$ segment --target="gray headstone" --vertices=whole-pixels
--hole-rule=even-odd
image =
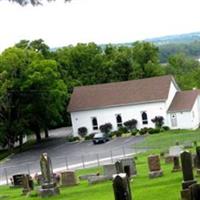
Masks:
[[[115,200],[132,200],[132,198],[130,186],[129,180],[125,173],[121,173],[123,174],[117,174],[113,176],[113,188],[114,192]]]
[[[184,189],[188,189],[189,186],[197,182],[194,180],[193,171],[192,164],[192,160],[191,153],[187,151],[183,151],[181,154],[181,161],[183,176],[182,188]]]
[[[108,164],[103,166],[104,176],[106,176],[110,178],[111,180],[112,178],[114,173],[115,175],[117,173],[116,169],[115,164]]]
[[[65,172],[61,172],[61,185],[64,186],[74,186],[78,184],[77,181],[77,179],[74,171],[63,171]]]
[[[121,161],[117,161],[115,164],[116,172],[117,174],[122,173],[123,173],[123,169],[122,162]]]
[[[122,164],[123,171],[125,174],[126,172],[128,176],[133,176],[137,175],[136,163],[134,158],[132,157],[128,158],[125,158],[120,160]]]
[[[88,182],[90,185],[104,182],[110,180],[110,177],[105,176],[101,175],[97,176],[92,176],[88,177]]]
[[[183,150],[183,146],[179,146],[175,145],[177,146],[171,146],[169,149],[169,156],[180,156],[180,155]]]
[[[79,176],[79,180],[88,180],[89,177],[96,176],[96,174],[84,174],[86,175],[81,175]]]

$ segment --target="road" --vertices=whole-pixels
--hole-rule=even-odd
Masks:
[[[81,163],[82,168],[83,166],[92,161],[106,161],[105,157],[111,160],[118,156],[126,154],[136,153],[133,145],[144,140],[144,136],[128,137],[122,137],[113,139],[104,144],[93,145],[92,141],[86,141],[71,143],[67,142],[65,136],[70,133],[70,129],[57,129],[50,132],[51,139],[43,144],[35,145],[31,150],[11,156],[10,159],[5,162],[0,164],[0,181],[5,179],[6,175],[9,177],[14,174],[21,173],[28,173],[33,174],[40,171],[39,162],[40,155],[45,152],[51,157],[52,163],[54,169],[70,168],[75,168],[76,165]]]

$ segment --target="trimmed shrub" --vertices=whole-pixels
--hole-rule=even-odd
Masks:
[[[69,142],[79,141],[81,139],[79,137],[75,136],[76,137],[72,136],[68,136],[67,139],[68,143]]]
[[[124,121],[124,125],[128,130],[132,131],[131,130],[135,129],[137,124],[137,120],[133,119],[129,120],[125,122]]]
[[[78,134],[83,138],[86,136],[88,131],[86,127],[81,127],[79,128],[78,129]]]
[[[95,134],[93,133],[85,136],[85,140],[92,140]]]
[[[121,137],[123,133],[119,131],[116,131],[116,137]]]
[[[106,123],[104,124],[99,127],[101,132],[106,134],[110,134],[109,133],[112,129],[112,124],[110,123]]]
[[[132,137],[133,136],[137,135],[138,131],[138,129],[133,129],[131,132]]]
[[[164,131],[166,131],[170,130],[170,127],[166,126],[164,126],[162,127]]]
[[[147,134],[148,133],[148,129],[149,128],[145,127],[141,129],[140,128],[139,134],[142,135]]]
[[[116,135],[118,131],[113,131],[109,134],[109,138],[110,136],[111,138],[115,136],[116,136]]]
[[[156,117],[151,120],[153,123],[154,123],[156,128],[161,128],[163,126],[164,122],[164,118],[161,116],[154,116]]]
[[[153,129],[155,128],[149,128],[148,131],[149,134],[153,134],[160,133],[160,129],[158,128]]]
[[[121,133],[124,134],[124,133],[128,133],[128,129],[125,127],[121,127],[117,130]]]

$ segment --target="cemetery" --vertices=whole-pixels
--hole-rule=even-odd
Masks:
[[[110,164],[107,164],[100,167],[84,169],[75,171],[71,170],[61,171],[58,179],[54,174],[51,162],[51,158],[45,153],[41,155],[40,160],[41,174],[37,179],[26,174],[13,176],[12,186],[0,186],[0,199],[10,200],[13,199],[18,200],[26,198],[32,200],[45,199],[45,197],[49,199],[55,200],[57,199],[62,200],[66,199],[73,200],[80,198],[84,200],[90,200],[94,199],[107,200],[113,199],[118,200],[144,200],[142,199],[157,200],[195,200],[200,199],[200,184],[200,178],[199,174],[200,168],[200,147],[198,146],[198,142],[194,142],[190,148],[185,148],[177,142],[172,146],[164,153],[157,150],[153,150],[138,154],[134,157],[129,157],[121,159]],[[173,158],[170,162],[166,162],[166,156],[172,156]]]

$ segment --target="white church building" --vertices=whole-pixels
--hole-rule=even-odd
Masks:
[[[151,120],[157,116],[163,116],[164,120],[164,125],[168,126],[172,129],[195,129],[199,127],[200,121],[200,90],[181,91],[174,79],[173,76],[168,75],[164,76],[135,80],[87,86],[75,87],[68,107],[68,112],[70,112],[74,136],[78,135],[78,128],[83,127],[87,127],[89,135],[91,133],[99,132],[99,128],[102,124],[111,123],[113,127],[113,130],[117,130],[124,122],[133,119],[137,119],[137,128],[140,129],[146,127],[155,127],[155,124]]]

